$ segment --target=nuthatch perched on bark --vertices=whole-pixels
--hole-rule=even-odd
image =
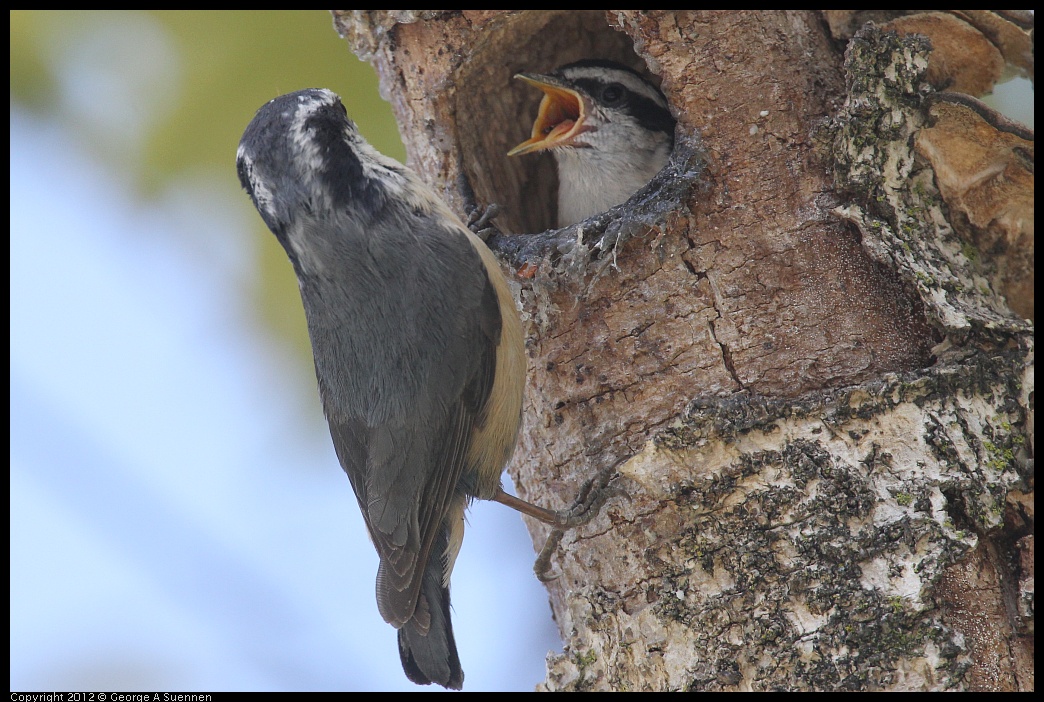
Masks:
[[[568,226],[624,202],[660,171],[667,162],[673,147],[675,123],[663,94],[650,82],[631,69],[611,61],[585,60],[563,66],[546,75],[523,73],[515,76],[545,92],[530,137],[510,151],[510,156],[550,149],[556,161],[559,179],[558,202],[558,227]]]
[[[376,585],[379,612],[398,632],[400,657],[406,675],[414,682],[460,689],[464,681],[450,621],[449,578],[463,538],[465,506],[474,498],[495,500],[563,529],[579,522],[567,515],[536,507],[502,491],[500,476],[514,449],[519,428],[526,366],[521,325],[512,295],[492,253],[411,170],[377,152],[361,137],[336,94],[313,88],[278,97],[262,107],[245,130],[236,156],[239,176],[261,216],[286,251],[297,276],[311,340],[320,395],[338,459],[349,478],[380,561]]]

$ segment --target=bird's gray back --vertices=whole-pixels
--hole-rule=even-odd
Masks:
[[[320,240],[328,271],[301,274],[301,287],[325,409],[330,419],[352,419],[374,426],[394,418],[445,408],[459,397],[486,348],[495,343],[499,332],[499,309],[479,257],[462,232],[444,231],[423,216],[374,236],[361,224],[343,216],[336,232],[312,233],[310,241]]]

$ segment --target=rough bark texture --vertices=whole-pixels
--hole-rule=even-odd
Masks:
[[[336,25],[356,53],[373,63],[398,117],[411,162],[459,213],[494,202],[503,209],[491,244],[507,263],[528,328],[529,373],[523,434],[510,470],[522,497],[553,508],[567,507],[582,481],[621,459],[614,497],[592,523],[567,534],[551,563],[558,576],[547,585],[566,653],[550,657],[544,689],[1033,689],[1032,324],[1032,241],[1032,137],[966,96],[936,93],[925,78],[931,48],[922,31],[976,38],[984,54],[1025,69],[1026,28],[992,24],[977,13],[921,17],[876,17],[907,24],[890,33],[868,26],[859,13],[761,12],[334,12]],[[671,165],[625,205],[566,230],[546,231],[555,184],[552,163],[503,156],[528,134],[536,106],[532,93],[510,78],[516,71],[544,71],[585,56],[616,59],[658,78],[679,122]],[[964,70],[958,53],[933,67],[932,84]],[[996,78],[989,71],[968,84],[979,90]],[[547,529],[531,524],[535,543],[542,543]]]

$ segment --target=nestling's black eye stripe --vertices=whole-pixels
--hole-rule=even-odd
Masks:
[[[673,136],[675,125],[675,121],[668,110],[655,101],[649,98],[629,90],[619,83],[611,83],[607,85],[594,79],[583,78],[572,81],[578,88],[590,95],[599,96],[599,102],[607,107],[615,107],[632,116],[641,126],[652,131],[660,131]],[[606,102],[605,94],[614,88],[618,89],[621,94],[619,100],[615,103]]]
[[[668,110],[652,100],[639,96],[634,96],[623,109],[630,114],[646,129],[665,133],[673,137],[675,126],[675,121]]]
[[[602,90],[601,97],[601,101],[607,106],[612,106],[622,103],[627,93],[623,86],[617,83],[614,83],[607,86]]]
[[[617,90],[619,94],[615,96],[618,101],[622,101],[623,95],[628,92],[620,83],[612,83],[606,84],[602,81],[588,78],[579,78],[572,80],[576,87],[588,95],[595,97],[604,105],[610,106],[606,101],[606,93],[613,95]]]

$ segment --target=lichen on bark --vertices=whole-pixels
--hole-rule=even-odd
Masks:
[[[978,563],[1003,531],[1011,494],[1027,488],[1033,347],[1027,324],[1014,316],[963,256],[928,167],[916,159],[912,142],[924,124],[929,92],[920,87],[928,46],[917,37],[902,38],[870,27],[857,34],[847,54],[848,96],[829,127],[837,188],[851,199],[834,211],[859,228],[863,248],[921,299],[943,342],[932,367],[889,374],[860,385],[771,400],[749,392],[701,398],[619,469],[632,487],[630,500],[611,503],[600,526],[566,544],[573,566],[568,609],[558,622],[573,637],[563,654],[548,658],[547,690],[626,689],[691,690],[933,690],[983,688],[984,678],[1011,687],[991,666],[953,582],[968,562]],[[602,541],[616,538],[629,542],[622,562],[607,562],[598,555],[612,552]]]
[[[1022,446],[1026,410],[1014,401],[1024,354],[1019,348],[972,366],[964,364],[896,375],[858,387],[809,395],[796,402],[741,397],[695,400],[686,415],[622,467],[620,472],[669,511],[646,526],[646,576],[638,578],[633,592],[614,591],[613,567],[588,563],[594,574],[572,611],[574,628],[590,633],[549,664],[548,689],[616,689],[638,675],[653,689],[807,689],[962,689],[971,663],[964,637],[947,625],[935,589],[945,571],[1001,525],[1007,491],[1022,484],[1017,458]],[[610,519],[635,525],[644,518],[619,506]],[[650,641],[640,635],[651,630],[664,632]],[[721,466],[708,473],[700,466]]]
[[[951,226],[949,213],[937,189],[932,169],[917,157],[914,145],[917,133],[927,125],[932,89],[923,79],[932,45],[921,35],[903,36],[869,25],[854,36],[847,49],[845,62],[848,92],[845,104],[827,127],[832,136],[831,154],[837,188],[850,195],[850,202],[835,209],[836,215],[858,226],[863,247],[872,258],[898,272],[917,293],[942,334],[961,344],[968,334],[991,330],[1005,333],[1029,330],[1029,325],[1011,314],[1002,297],[992,291],[990,279],[980,273],[966,245]]]
[[[616,496],[591,523],[566,534],[551,564],[559,576],[547,589],[566,650],[550,657],[543,689],[636,690],[719,689],[1015,689],[1010,661],[1031,650],[1008,634],[1032,637],[1032,325],[1009,311],[988,259],[993,251],[955,224],[955,207],[969,199],[961,176],[937,186],[944,133],[927,142],[939,97],[923,79],[930,49],[925,39],[864,27],[849,43],[843,66],[820,15],[811,12],[623,11],[607,12],[462,11],[423,16],[376,12],[352,18],[367,36],[341,29],[376,67],[406,135],[410,161],[462,215],[469,203],[506,205],[504,236],[492,238],[530,321],[525,423],[510,471],[520,495],[553,508],[564,507],[584,479],[621,458]],[[545,69],[595,52],[655,73],[678,119],[679,151],[642,197],[567,231],[543,231],[551,189],[538,168],[504,158],[527,96],[510,81],[514,71]],[[990,233],[1015,251],[1024,237]],[[968,216],[970,226],[985,228],[1000,218]],[[543,543],[544,526],[530,524],[535,543]],[[1008,266],[1007,278],[1026,282],[1020,268]]]

